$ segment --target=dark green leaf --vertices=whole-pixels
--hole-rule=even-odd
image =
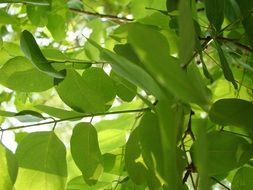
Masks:
[[[52,87],[53,87],[53,78],[41,72],[40,72],[35,68],[34,67],[29,60],[24,57],[18,56],[20,57],[15,57],[6,62],[2,68],[0,70],[0,83],[5,86],[9,88],[17,91],[26,92],[37,92],[44,91]]]
[[[253,176],[253,168],[251,167],[241,167],[236,173],[233,179],[232,184],[232,190],[251,190],[253,186],[253,180],[252,182]]]
[[[252,102],[240,99],[223,99],[216,101],[212,106],[209,112],[210,119],[215,123],[225,126],[226,125],[232,125],[245,128],[248,129],[252,129],[253,117],[253,107]]]
[[[41,51],[32,34],[26,30],[24,30],[21,35],[20,40],[20,45],[22,50],[27,58],[33,63],[36,68],[42,72],[47,74],[50,76],[57,78],[64,78],[64,76],[60,73],[54,69],[44,56]]]
[[[230,171],[243,165],[253,156],[253,152],[252,145],[251,145],[243,138],[230,133],[215,131],[217,132],[212,132],[207,134],[206,136],[207,142],[207,154],[208,164],[206,169],[209,175],[216,175],[225,173]],[[194,153],[196,150],[197,143],[201,143],[197,140],[192,146],[191,152]],[[195,157],[193,160],[197,167],[198,167],[199,163],[196,159]]]
[[[60,97],[64,102],[65,103],[73,109],[79,112],[94,113],[101,112],[105,111],[105,104],[103,95],[99,94],[96,93],[95,89],[86,82],[75,70],[71,69],[67,70],[67,74],[65,78],[56,88],[57,91]]]
[[[252,48],[253,46],[253,15],[251,14],[242,21],[243,27],[244,25],[245,32],[247,35],[250,41],[249,42]]]
[[[74,128],[70,143],[71,151],[72,156],[76,164],[81,171],[83,175],[84,180],[90,185],[95,184],[103,172],[102,157],[99,147],[98,143],[97,132],[95,128],[89,123],[79,123]]]
[[[239,7],[241,11],[241,15],[244,17],[249,16],[250,13],[253,7],[253,1],[251,0],[235,0]]]
[[[174,11],[178,9],[179,0],[167,0],[166,3],[167,11],[170,12]]]
[[[40,190],[45,189],[52,190],[59,189],[64,189],[66,181],[67,174],[66,153],[65,147],[64,145],[53,132],[36,132],[28,135],[20,142],[17,148],[16,152],[16,156],[18,160],[20,168],[15,186],[17,190],[27,189],[28,186],[30,190]],[[40,185],[43,184],[43,186]]]
[[[224,14],[225,0],[205,0],[206,15],[209,21],[214,28],[218,31],[221,29],[221,25],[222,25],[224,18]]]
[[[235,80],[231,69],[229,65],[222,49],[220,45],[216,40],[215,43],[219,56],[221,67],[223,71],[224,77],[233,84],[235,89],[239,88],[238,87],[238,86]]]

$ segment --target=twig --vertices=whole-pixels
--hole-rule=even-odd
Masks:
[[[119,111],[98,113],[90,114],[86,114],[79,116],[72,117],[56,120],[50,121],[39,123],[31,124],[27,125],[19,126],[10,127],[5,129],[0,129],[0,131],[4,131],[20,129],[25,128],[37,126],[49,124],[55,123],[55,124],[69,120],[85,118],[90,117],[100,116],[109,115],[119,114],[128,113],[144,112],[151,109],[148,107],[145,108],[132,110],[125,110]]]
[[[93,16],[101,18],[105,18],[109,19],[122,21],[129,22],[134,21],[134,19],[130,19],[125,17],[119,17],[114,15],[102,14],[92,12],[78,9],[73,8],[69,8],[70,11],[84,14]]]
[[[222,183],[217,179],[215,177],[211,177],[212,181],[213,180],[223,187],[228,190],[232,190],[231,189]]]

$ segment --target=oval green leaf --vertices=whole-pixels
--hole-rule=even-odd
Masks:
[[[105,111],[105,104],[103,95],[101,94],[96,93],[96,90],[85,81],[75,70],[71,69],[69,69],[65,78],[62,82],[60,82],[56,88],[57,91],[60,97],[63,101],[65,103],[70,107],[78,112],[94,113],[103,112]]]
[[[221,99],[215,102],[212,106],[209,112],[210,119],[215,123],[225,126],[226,125],[232,125],[245,128],[247,129],[251,129],[252,128],[253,118],[253,106],[251,102],[245,100],[239,99],[234,99],[230,98],[232,99]]]
[[[70,142],[71,153],[74,160],[77,166],[81,171],[83,175],[84,180],[90,185],[94,185],[97,181],[103,172],[102,157],[98,143],[97,131],[96,130],[90,123],[80,123],[75,126]]]
[[[30,61],[27,58],[19,56],[13,58],[6,62],[2,68],[0,70],[0,83],[5,86],[13,90],[24,92],[39,92],[44,91],[52,87],[53,87],[54,83],[53,82],[53,78],[41,72],[34,68]]]

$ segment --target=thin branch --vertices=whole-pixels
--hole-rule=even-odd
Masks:
[[[97,17],[101,18],[105,18],[115,20],[129,22],[134,21],[134,19],[130,19],[125,17],[119,17],[114,15],[102,14],[92,12],[78,9],[73,8],[69,8],[70,11],[79,13],[88,15]]]
[[[228,190],[232,190],[231,189],[222,183],[217,179],[215,177],[211,177],[212,181],[213,180],[223,187]]]
[[[73,63],[88,64],[86,65],[93,64],[104,64],[109,62],[99,61],[89,61],[75,60],[65,60],[61,61],[55,60],[49,60],[49,63]]]
[[[111,115],[118,114],[129,113],[133,113],[144,112],[151,109],[148,107],[145,108],[132,110],[123,110],[119,111],[98,113],[90,114],[85,114],[81,116],[76,116],[62,119],[50,121],[38,123],[26,125],[21,126],[17,126],[11,127],[4,129],[0,129],[1,132],[6,131],[19,129],[32,127],[37,126],[43,125],[50,124],[54,123],[55,124],[69,120],[85,118],[90,117],[100,116]]]
[[[240,43],[240,42],[237,41],[237,39],[233,39],[220,36],[218,36],[214,38],[220,41],[229,42],[230,42],[239,47],[247,51],[252,52],[253,52],[253,49],[250,47]],[[207,40],[207,38],[200,38],[200,40]]]

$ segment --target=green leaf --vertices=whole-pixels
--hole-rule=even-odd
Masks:
[[[47,27],[50,32],[52,36],[56,41],[60,41],[64,39],[66,36],[66,21],[64,17],[58,14],[50,14],[48,17],[48,22]]]
[[[2,25],[9,24],[17,24],[18,22],[18,21],[14,16],[7,13],[3,10],[0,9],[0,24],[4,24]]]
[[[21,48],[25,55],[34,65],[37,69],[44,73],[45,73],[50,76],[57,78],[64,78],[64,76],[59,72],[54,69],[46,59],[42,53],[32,34],[29,31],[25,30],[24,30],[21,35],[20,40],[20,44]]]
[[[148,93],[156,95],[157,97],[161,96],[162,93],[160,88],[149,74],[144,70],[140,67],[134,64],[125,58],[118,55],[108,50],[101,47],[95,42],[91,40],[89,40],[92,44],[100,50],[101,56],[102,58],[111,63],[112,68],[114,72],[136,85],[148,92]]]
[[[217,132],[212,132],[207,134],[206,136],[207,142],[207,154],[208,164],[206,169],[209,175],[211,176],[225,173],[237,168],[243,165],[253,156],[252,145],[251,145],[243,138],[230,133],[215,131]],[[192,146],[191,151],[193,154],[196,150],[197,143],[201,143],[197,140]],[[199,163],[196,159],[197,158],[193,158],[193,160],[197,167],[198,167]]]
[[[169,45],[167,40],[163,34],[153,28],[144,25],[136,24],[130,24],[129,27],[129,33],[128,37],[129,41],[140,59],[144,65],[146,69],[166,91],[166,96],[171,96],[171,94],[187,102],[191,102],[196,103],[206,109],[208,106],[210,97],[209,92],[205,85],[200,82],[202,78],[199,72],[195,72],[196,66],[192,64],[189,70],[195,70],[189,74],[181,68],[179,64],[177,59],[169,55]]]
[[[6,62],[2,68],[0,70],[0,83],[5,86],[9,88],[17,91],[26,92],[39,92],[44,91],[52,87],[53,87],[53,78],[45,74],[40,72],[36,69],[33,66],[29,60],[24,57],[19,56],[13,58]]]
[[[217,41],[214,41],[218,52],[221,65],[221,67],[223,71],[224,77],[233,84],[235,89],[239,88],[238,87],[238,86],[235,80],[231,69],[229,65],[222,49],[220,45]]]
[[[127,101],[128,102],[132,101],[135,96],[136,96],[137,92],[137,87],[133,84],[127,80],[122,77],[118,75],[114,72],[113,71],[110,73],[110,77],[114,80],[114,85],[116,89],[116,93],[118,97],[122,99],[123,101]]]
[[[253,176],[253,168],[251,167],[241,167],[236,173],[233,179],[232,184],[232,190],[251,190],[253,185],[253,180],[252,182]]]
[[[134,130],[131,134],[127,142],[125,150],[125,166],[129,176],[135,184],[139,185],[144,184],[147,182],[147,167],[146,167],[141,154],[141,148],[139,144],[139,138],[138,131],[136,130]]]
[[[215,27],[216,31],[219,31],[223,22],[224,18],[224,14],[225,0],[205,0],[206,15],[208,19],[211,24],[211,25]]]
[[[27,15],[29,19],[32,23],[33,25],[37,26],[42,27],[46,25],[48,21],[48,16],[47,16],[50,10],[50,6],[41,6],[27,5],[26,9],[27,13]]]
[[[73,159],[78,167],[81,171],[83,175],[84,180],[90,185],[95,184],[103,172],[102,157],[99,147],[98,143],[97,132],[95,128],[89,123],[80,123],[75,126],[70,142],[71,152]]]
[[[88,86],[92,86],[96,93],[101,95],[103,98],[105,103],[109,104],[110,107],[110,105],[114,99],[116,95],[116,93],[112,79],[106,74],[102,68],[91,67],[91,68],[85,70],[82,75],[83,78],[88,85]]]
[[[3,190],[12,190],[15,182],[18,170],[18,164],[15,157],[12,152],[5,147],[1,142],[0,144],[0,171],[1,169],[0,178],[1,178],[0,183],[0,188]]]
[[[29,188],[31,190],[40,190],[44,189],[51,190],[61,190],[65,188],[66,179],[67,175],[66,152],[64,145],[53,132],[36,132],[28,135],[20,142],[17,148],[16,152],[16,156],[18,160],[20,166],[17,179],[15,186],[15,190],[21,190]]]
[[[232,125],[240,127],[247,129],[252,129],[253,117],[253,107],[252,102],[240,99],[234,99],[230,98],[232,99],[221,99],[215,102],[212,106],[209,112],[209,116],[210,118],[213,122],[223,126],[230,125]]]
[[[54,107],[52,107],[44,105],[36,105],[35,108],[36,108],[44,113],[45,113],[51,116],[62,119],[67,119],[72,120],[72,118],[78,119],[78,120],[84,116],[84,113],[82,113],[74,111],[70,111]]]
[[[179,34],[180,38],[179,45],[179,57],[180,65],[182,65],[184,66],[190,63],[191,58],[192,59],[194,48],[195,50],[195,32],[193,20],[191,10],[189,3],[186,2],[188,1],[181,0],[179,4],[179,16],[178,20],[179,28]]]
[[[70,107],[75,110],[79,112],[93,113],[104,112],[105,110],[105,105],[104,98],[102,94],[97,94],[95,89],[86,82],[75,70],[69,69],[65,78],[56,88],[57,91],[61,99]]]

